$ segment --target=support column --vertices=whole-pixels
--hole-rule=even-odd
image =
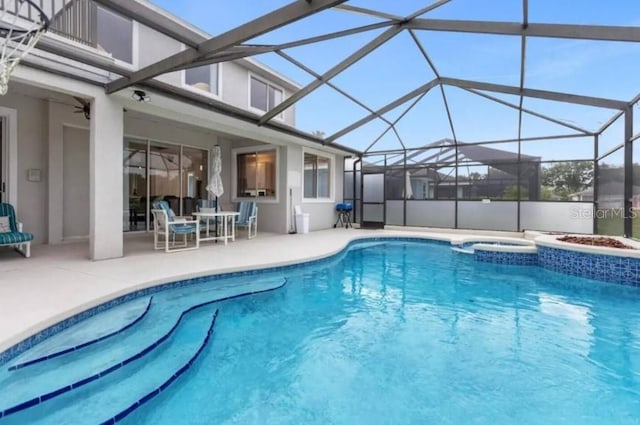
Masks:
[[[298,205],[302,206],[303,196],[303,191],[302,182],[304,170],[304,165],[302,149],[300,146],[286,146],[286,155],[281,156],[281,163],[280,167],[287,170],[286,178],[287,180],[285,197],[286,195],[286,229],[289,231],[295,228],[295,219],[293,213],[294,206]],[[299,234],[302,231],[298,229]]]
[[[123,195],[122,191],[123,183],[123,107],[116,99],[101,93],[95,97],[91,103],[90,138],[90,259],[97,260],[120,257],[123,255]]]
[[[594,161],[593,165],[594,169],[593,180],[593,204],[592,208],[593,214],[593,234],[598,234],[598,223],[597,214],[598,210],[599,188],[599,134],[594,134]]]
[[[633,196],[633,145],[632,141],[633,133],[633,110],[631,105],[624,110],[624,142],[624,156],[625,160],[624,165],[625,174],[624,185],[624,235],[627,237],[632,237],[632,228],[633,206],[632,200]]]
[[[59,106],[49,99],[48,104],[48,133],[49,137],[48,178],[48,244],[57,244],[63,241],[63,182],[63,121],[59,116]]]

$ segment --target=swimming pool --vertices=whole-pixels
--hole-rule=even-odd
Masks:
[[[124,322],[134,324],[89,346],[9,372],[5,366],[0,374],[0,412],[36,394],[52,394],[49,399],[1,418],[0,424],[98,423],[115,418],[123,409],[139,400],[145,401],[122,417],[122,424],[427,424],[637,424],[640,412],[640,289],[567,276],[532,266],[510,266],[476,262],[468,256],[455,255],[448,244],[402,241],[355,243],[346,252],[327,261],[300,267],[195,284],[156,293],[148,302],[138,300],[137,313],[123,312]],[[106,371],[131,358],[135,359],[85,383],[90,370]],[[25,353],[9,364],[41,357],[41,353]],[[54,394],[70,382],[81,383],[76,389]],[[187,364],[191,364],[165,387],[149,397]],[[166,335],[152,350],[134,358]],[[181,316],[182,312],[198,303],[202,305]],[[207,303],[223,296],[236,298]]]

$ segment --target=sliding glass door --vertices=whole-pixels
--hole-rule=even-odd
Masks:
[[[169,205],[176,215],[182,215],[180,198],[181,194],[180,189],[181,185],[180,158],[180,146],[152,144],[149,150],[149,170],[150,192],[152,200],[162,199],[168,202]]]
[[[150,211],[155,200],[165,200],[176,215],[189,215],[195,211],[198,199],[207,197],[206,189],[208,172],[208,151],[200,149],[182,146],[178,144],[159,143],[145,140],[125,139],[124,154],[124,214],[123,218],[125,231],[146,230],[151,228],[152,224]]]
[[[198,149],[183,147],[182,154],[182,196],[183,200],[182,205],[182,215],[189,215],[196,211],[197,200],[207,198],[207,193],[206,189],[207,183],[207,160],[208,156],[206,151]]]
[[[125,140],[124,155],[124,213],[123,222],[125,231],[146,230],[147,226],[147,201],[148,197],[147,186],[147,142],[131,139]]]

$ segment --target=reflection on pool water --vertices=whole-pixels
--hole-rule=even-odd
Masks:
[[[169,376],[202,347],[192,366],[165,388],[123,417],[122,423],[133,424],[613,424],[639,424],[640,412],[640,295],[639,289],[557,274],[535,266],[510,266],[476,262],[469,256],[455,255],[445,243],[395,242],[355,244],[346,252],[327,262],[298,268],[195,285],[156,293],[146,318],[121,334],[71,355],[21,369],[21,379],[11,379],[5,370],[0,376],[0,400],[6,388],[57,380],[59,385],[74,376],[69,367],[82,369],[89,360],[102,367],[129,355],[166,332],[185,308],[218,296],[268,290],[254,295],[215,302],[188,313],[167,340],[147,355],[96,381],[0,420],[4,423],[92,423],[115,417],[120,403],[126,407],[148,393],[163,374]],[[202,344],[216,310],[215,326],[210,339]],[[214,296],[211,287],[225,288]]]

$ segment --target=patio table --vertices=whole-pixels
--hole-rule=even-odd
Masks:
[[[199,219],[201,218],[206,219],[205,237],[200,237],[200,241],[212,241],[223,240],[226,246],[229,239],[235,242],[235,219],[239,216],[239,212],[221,211],[216,212],[214,211],[209,211],[205,212],[201,211],[192,213],[193,216]],[[216,232],[212,237],[210,234],[210,217],[217,221],[220,217],[222,224],[222,234],[219,236]],[[229,234],[229,223],[231,227],[231,231]]]

